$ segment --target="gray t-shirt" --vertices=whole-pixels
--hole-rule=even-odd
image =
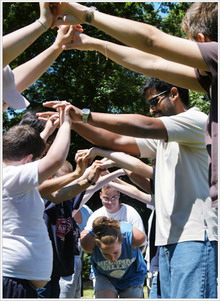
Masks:
[[[209,68],[210,72],[207,72],[207,76],[203,76],[199,73],[198,69],[195,69],[196,75],[200,84],[204,88],[208,95],[211,101],[210,111],[205,134],[206,147],[208,152],[209,158],[209,177],[210,195],[212,199],[212,206],[217,208],[218,190],[218,100],[217,96],[218,74],[217,70],[218,58],[218,42],[207,42],[205,43],[198,43],[199,48],[204,59]]]

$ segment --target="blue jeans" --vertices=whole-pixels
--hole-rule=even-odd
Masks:
[[[160,247],[159,260],[159,268],[161,292],[161,298],[172,298],[170,299],[179,298],[177,299],[184,298],[194,299],[205,298],[217,298],[217,241],[209,241],[206,236],[206,241],[191,241],[178,243]]]
[[[159,274],[155,274],[153,277],[150,291],[149,298],[150,299],[156,299],[161,298],[160,293],[160,287],[159,278]]]

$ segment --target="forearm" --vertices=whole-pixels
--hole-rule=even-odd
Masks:
[[[207,66],[195,42],[181,38],[170,35],[149,24],[144,23],[131,20],[110,15],[100,12],[96,11],[93,16],[91,25],[92,25],[108,34],[127,45],[148,53],[163,57],[165,59],[196,68],[207,70]]]
[[[64,201],[69,200],[88,188],[91,184],[85,179],[80,181],[79,181],[74,184],[70,185],[67,186],[62,188],[58,191],[53,194],[49,195],[49,194],[45,196],[46,199],[57,204],[58,204]]]
[[[124,183],[120,183],[114,182],[113,181],[109,183],[110,186],[115,188],[116,189],[132,198],[142,202],[143,203],[147,204],[151,204],[151,201],[152,199],[150,194],[147,194],[141,191],[134,186],[127,183],[129,185],[122,184]]]
[[[83,197],[82,202],[79,209],[91,198],[93,194],[107,184],[114,179],[122,175],[124,175],[124,171],[122,169],[118,169],[120,170],[117,170],[104,176],[100,177],[94,186],[90,186],[86,191],[84,196]]]
[[[128,69],[136,72],[142,74],[152,77],[158,77],[162,80],[170,82],[176,85],[180,86],[184,85],[185,88],[193,89],[198,91],[202,91],[200,85],[199,85],[195,75],[194,68],[200,66],[200,64],[195,64],[195,60],[191,63],[192,67],[184,65],[184,61],[188,61],[186,57],[182,58],[183,56],[176,62],[171,58],[176,55],[172,54],[169,58],[171,60],[168,60],[168,55],[166,58],[162,58],[163,55],[158,56],[141,51],[137,49],[101,40],[95,39],[91,42],[90,49],[98,51],[108,58],[120,65],[121,65]]]
[[[53,160],[56,161],[65,161],[65,159],[67,156],[69,150],[70,142],[70,131],[71,127],[69,122],[64,122],[59,129],[55,139],[47,154],[48,158],[53,157]]]
[[[97,155],[108,158],[114,161],[119,167],[130,170],[131,171],[141,175],[144,177],[152,178],[153,172],[153,168],[150,166],[144,163],[139,159],[135,157],[122,152],[116,152],[108,150],[98,148],[94,148],[94,151]]]
[[[152,191],[150,181],[149,179],[135,173],[129,172],[131,171],[126,171],[126,173],[129,177],[132,182],[136,185],[138,186],[146,192],[148,193],[152,193]]]
[[[70,131],[71,125],[70,127],[70,122],[65,121],[61,126],[58,132],[54,141],[46,155],[41,159],[39,161],[38,172],[39,176],[38,178],[39,184],[43,183],[43,181],[44,181],[53,175],[64,163],[66,159],[69,150],[70,142]]]
[[[162,32],[156,28],[150,25],[143,23],[127,19],[114,16],[97,11],[95,11],[93,16],[91,25],[92,25],[110,35],[119,41],[123,42],[125,44],[136,48],[144,51],[151,52],[155,42],[155,37],[159,36]]]
[[[13,72],[15,76],[15,81],[17,90],[20,92],[24,91],[27,88],[42,76],[42,75],[50,66],[62,52],[62,46],[58,46],[54,44],[47,49],[43,52],[29,61],[21,65],[14,69],[13,68]]]
[[[116,114],[98,113],[92,112],[89,117],[89,124],[94,126],[99,127],[120,135],[124,135],[128,136],[144,138],[161,139],[167,139],[167,133],[166,129],[161,120],[137,114],[119,114],[121,115]],[[135,119],[135,123],[133,122]]]
[[[60,189],[69,184],[75,180],[79,177],[79,175],[76,171],[73,172],[60,177],[50,179],[45,181],[39,186],[38,185],[38,189],[40,193],[43,198],[46,198],[47,195],[52,193]]]
[[[33,22],[33,23],[29,25],[11,33],[3,37],[3,67],[4,67],[9,64],[36,40],[39,36],[45,32],[45,28],[38,22]]]

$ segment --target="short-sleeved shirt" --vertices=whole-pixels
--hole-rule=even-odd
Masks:
[[[146,276],[147,270],[146,264],[144,260],[143,256],[139,248],[132,248],[132,224],[125,222],[120,222],[121,231],[123,235],[122,247],[122,251],[120,256],[116,262],[111,262],[107,260],[103,257],[101,252],[98,246],[95,246],[91,257],[91,261],[93,269],[95,276],[99,275],[103,275],[109,279],[116,289],[125,289],[132,286],[143,284]]]
[[[201,85],[205,90],[208,96],[211,101],[210,111],[205,134],[206,146],[208,152],[209,158],[209,177],[210,195],[212,199],[212,206],[217,208],[218,192],[218,88],[218,42],[206,42],[204,43],[197,43],[204,59],[209,68],[210,72],[207,72],[207,76],[202,76],[197,69],[195,69],[198,80]]]
[[[39,193],[36,187],[39,185],[38,180],[38,161],[18,166],[8,166],[3,169],[3,188],[2,211],[2,217],[3,223],[2,227],[3,247],[3,276],[11,277],[30,280],[50,280],[52,269],[52,265],[53,255],[51,242],[49,238],[47,229],[43,218],[44,208],[44,202]]]
[[[126,204],[122,203],[121,204],[120,203],[121,207],[117,212],[110,214],[112,213],[108,213],[105,207],[106,206],[103,206],[95,211],[93,213],[89,218],[86,225],[85,230],[91,231],[93,222],[97,217],[104,216],[115,219],[119,221],[126,221],[133,224],[134,226],[140,230],[145,233],[145,231],[142,219],[138,212],[132,207]]]
[[[156,232],[156,245],[160,246],[187,241],[204,240],[206,230],[210,240],[217,240],[217,214],[216,209],[211,208],[211,199],[209,198],[208,175],[208,155],[205,147],[204,134],[207,119],[207,115],[203,113],[197,108],[193,108],[177,115],[160,117],[168,133],[168,142],[162,140],[135,138],[140,151],[141,157],[152,158],[156,158],[155,185]]]

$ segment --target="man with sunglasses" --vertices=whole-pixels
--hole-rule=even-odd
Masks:
[[[161,292],[161,297],[174,299],[188,298],[192,299],[201,298],[217,298],[217,213],[215,208],[211,208],[211,200],[209,196],[208,177],[208,157],[205,146],[204,132],[207,120],[207,115],[203,113],[197,108],[188,109],[189,99],[187,90],[167,83],[152,77],[143,88],[147,102],[150,106],[150,113],[158,118],[135,114],[112,114],[91,112],[87,109],[82,110],[73,106],[70,114],[73,121],[72,128],[80,135],[95,145],[109,149],[125,152],[143,157],[156,159],[155,178],[156,237],[155,245],[160,246],[159,263],[159,269]],[[51,102],[43,104],[48,107],[52,107],[58,102]]]

